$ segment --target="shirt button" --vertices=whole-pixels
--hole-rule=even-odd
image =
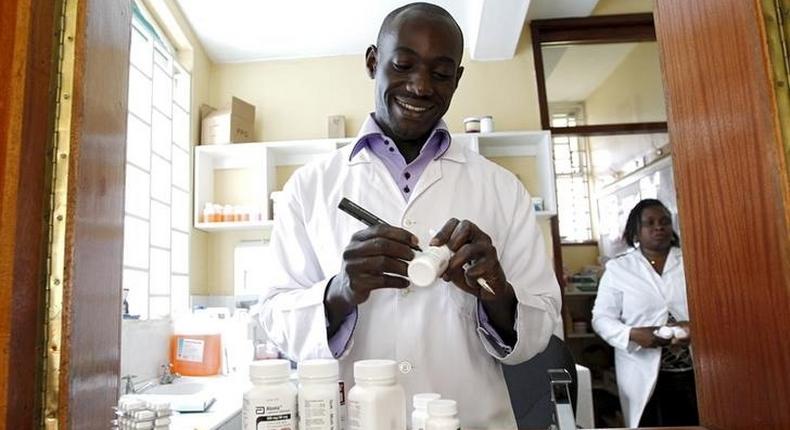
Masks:
[[[411,227],[415,225],[416,223],[415,221],[410,219],[406,219],[405,221],[404,219],[403,225],[406,227]]]
[[[401,361],[398,365],[399,371],[403,374],[407,374],[411,372],[413,368],[413,365],[408,361]]]
[[[410,188],[407,186],[405,187],[404,188],[404,192],[408,193],[410,192]]]
[[[410,294],[411,290],[410,288],[406,288],[401,291],[401,295],[405,297],[406,296]]]
[[[411,176],[409,172],[405,172],[404,175],[406,179],[409,179]]]

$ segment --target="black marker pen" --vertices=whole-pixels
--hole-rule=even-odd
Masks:
[[[344,198],[339,202],[338,208],[368,226],[379,225],[389,225],[388,223],[346,198]],[[422,252],[421,248],[417,246],[412,247],[418,251]]]

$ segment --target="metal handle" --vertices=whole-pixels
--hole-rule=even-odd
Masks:
[[[570,386],[572,379],[568,371],[564,369],[549,369],[548,373],[551,389],[551,399],[554,406],[553,415],[553,423],[552,427],[561,430],[576,430],[575,418],[572,407],[570,392]]]

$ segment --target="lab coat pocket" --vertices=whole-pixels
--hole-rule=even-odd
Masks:
[[[451,282],[443,282],[442,285],[452,307],[458,314],[471,320],[476,320],[476,307],[477,299],[473,296],[463,291]]]

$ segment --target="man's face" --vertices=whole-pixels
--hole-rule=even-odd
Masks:
[[[374,78],[376,83],[375,117],[377,122],[391,138],[402,141],[422,138],[430,131],[446,112],[463,71],[460,62],[463,50],[459,35],[452,23],[439,17],[410,15],[397,18],[388,33],[384,35],[378,47],[370,47],[367,54],[367,65],[370,76]]]

